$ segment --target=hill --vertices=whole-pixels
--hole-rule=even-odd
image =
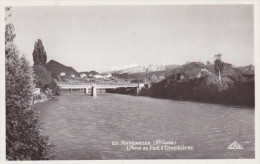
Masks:
[[[210,72],[214,74],[215,73],[214,66],[213,64],[209,64],[205,65],[204,63],[198,62],[192,62],[185,64],[175,69],[173,69],[171,73],[173,74],[182,73],[189,75],[193,75],[196,76],[201,70],[202,69],[206,69]],[[224,63],[224,67],[223,71],[222,76],[240,76],[242,75],[242,71],[239,69],[235,67],[231,64],[227,63]]]
[[[214,64],[208,63],[210,64],[205,64],[201,62],[190,62],[180,66],[176,65],[164,65],[166,66],[151,65],[147,67],[143,66],[140,66],[117,71],[112,74],[119,77],[123,76],[127,78],[139,79],[150,78],[154,75],[158,77],[161,76],[169,76],[173,74],[179,74],[177,73],[185,74],[189,76],[196,76],[201,70],[202,69],[206,69],[213,74],[215,73],[214,66]],[[253,70],[252,66],[239,67],[239,68],[234,67],[233,65],[228,63],[224,63],[224,69],[222,75],[223,76],[241,76],[243,72],[248,72]]]
[[[72,75],[72,74],[76,75],[80,75],[79,74],[74,68],[66,66],[56,61],[52,60],[50,60],[46,65],[47,70],[51,72],[52,73],[56,73],[54,74],[58,75],[62,72],[63,72],[67,75]]]
[[[180,73],[185,74],[191,76],[196,76],[201,70],[202,69],[206,69],[210,72],[214,74],[215,72],[214,68],[214,64],[209,63],[205,64],[201,62],[190,62],[183,65],[159,65],[151,64],[147,66],[138,66],[130,68],[119,70],[118,70],[112,72],[113,76],[121,78],[132,79],[139,79],[150,78],[154,75],[158,77],[163,76],[169,76],[173,74],[177,74]],[[67,76],[68,75],[74,74],[75,75],[79,75],[80,73],[84,73],[87,75],[91,74],[94,75],[98,74],[98,72],[94,71],[77,72],[74,68],[67,66],[64,65],[56,61],[52,60],[50,60],[46,65],[47,70],[52,73],[54,73],[58,76],[61,72],[65,72]],[[254,66],[252,65],[245,66],[239,67],[235,67],[231,64],[227,63],[224,63],[224,69],[222,75],[223,76],[241,76],[243,72],[244,73],[247,73],[254,74]]]
[[[242,66],[237,68],[239,69],[243,72],[241,73],[250,74],[254,74],[254,66],[253,65],[250,65],[246,66]]]
[[[173,69],[179,67],[179,65],[161,65],[151,64],[147,66],[141,66],[133,67],[121,70],[113,71],[113,73],[121,74],[126,73],[130,74],[141,73],[142,73],[159,72]]]
[[[80,74],[86,74],[87,76],[91,74],[91,75],[95,75],[99,74],[99,73],[93,70],[93,71],[80,72]]]

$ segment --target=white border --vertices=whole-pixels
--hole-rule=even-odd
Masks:
[[[9,163],[7,164],[16,163],[35,163],[36,161],[10,161],[6,161],[5,142],[6,133],[5,132],[5,75],[4,40],[5,32],[4,34],[5,24],[4,16],[5,14],[4,6],[78,6],[82,5],[84,6],[107,5],[180,5],[189,4],[193,5],[200,4],[210,5],[223,4],[250,4],[254,5],[254,51],[255,79],[255,120],[255,159],[220,159],[216,160],[212,159],[180,160],[181,159],[171,160],[79,160],[75,161],[71,160],[62,161],[58,160],[50,161],[38,161],[36,162],[43,163],[109,163],[150,163],[184,163],[188,164],[199,163],[205,164],[212,163],[210,164],[221,163],[231,164],[244,163],[251,164],[260,163],[260,150],[259,143],[260,131],[259,110],[260,104],[259,97],[260,85],[259,81],[260,65],[260,56],[259,52],[260,40],[260,32],[259,34],[260,26],[260,22],[259,18],[260,14],[259,10],[260,8],[260,0],[162,0],[138,0],[106,0],[108,1],[100,0],[84,0],[44,0],[46,1],[38,0],[1,0],[0,3],[0,55],[0,121],[0,163],[2,164]]]

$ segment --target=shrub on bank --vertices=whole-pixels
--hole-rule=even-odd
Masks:
[[[150,89],[148,88],[142,88],[139,93],[139,96],[149,96],[150,94]]]
[[[173,76],[169,77],[161,82],[152,84],[152,87],[147,92],[147,89],[143,89],[142,93],[149,93],[150,96],[160,98],[165,98],[169,99],[182,100],[199,101],[204,102],[225,104],[236,105],[241,105],[250,106],[254,107],[255,103],[254,88],[254,81],[244,81],[236,79],[231,80],[231,79],[226,77],[222,79],[221,83],[216,77],[212,76],[207,76],[196,78],[186,79],[182,80],[173,75]]]
[[[57,83],[57,81],[53,76],[46,68],[45,66],[39,65],[34,65],[33,67],[33,71],[35,75],[35,79],[34,81],[36,85],[37,88],[42,88],[40,89],[45,93],[50,91],[52,92],[50,92],[51,96],[60,94],[59,93],[59,89]]]

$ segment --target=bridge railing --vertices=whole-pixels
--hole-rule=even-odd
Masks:
[[[134,83],[58,83],[58,86],[93,86],[95,84],[97,86],[120,86],[124,87],[125,85],[125,87],[129,86],[134,87],[136,87],[140,84]]]

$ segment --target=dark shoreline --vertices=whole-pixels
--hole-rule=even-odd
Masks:
[[[232,107],[242,107],[251,108],[249,109],[254,110],[255,108],[255,103],[254,106],[248,105],[242,105],[230,103],[225,103],[205,101],[201,100],[203,101],[198,100],[186,99],[178,99],[159,97],[152,96],[146,93],[147,94],[140,94],[136,95],[133,91],[128,92],[123,90],[124,89],[117,89],[119,90],[115,90],[112,92],[108,92],[106,93],[119,94],[134,96],[140,96],[154,98],[159,99],[163,99],[179,101],[185,101],[183,102],[187,101],[192,102],[204,103],[211,104],[224,105]],[[147,88],[146,90],[148,90]]]
[[[204,101],[189,100],[173,99],[169,98],[165,98],[155,97],[147,95],[148,96],[142,95],[142,97],[146,97],[158,99],[172,100],[174,101],[189,102],[198,103],[202,103],[216,105],[220,105],[236,108],[246,108],[251,110],[255,110],[255,106],[251,106],[241,105],[233,104],[217,103],[210,102]]]

